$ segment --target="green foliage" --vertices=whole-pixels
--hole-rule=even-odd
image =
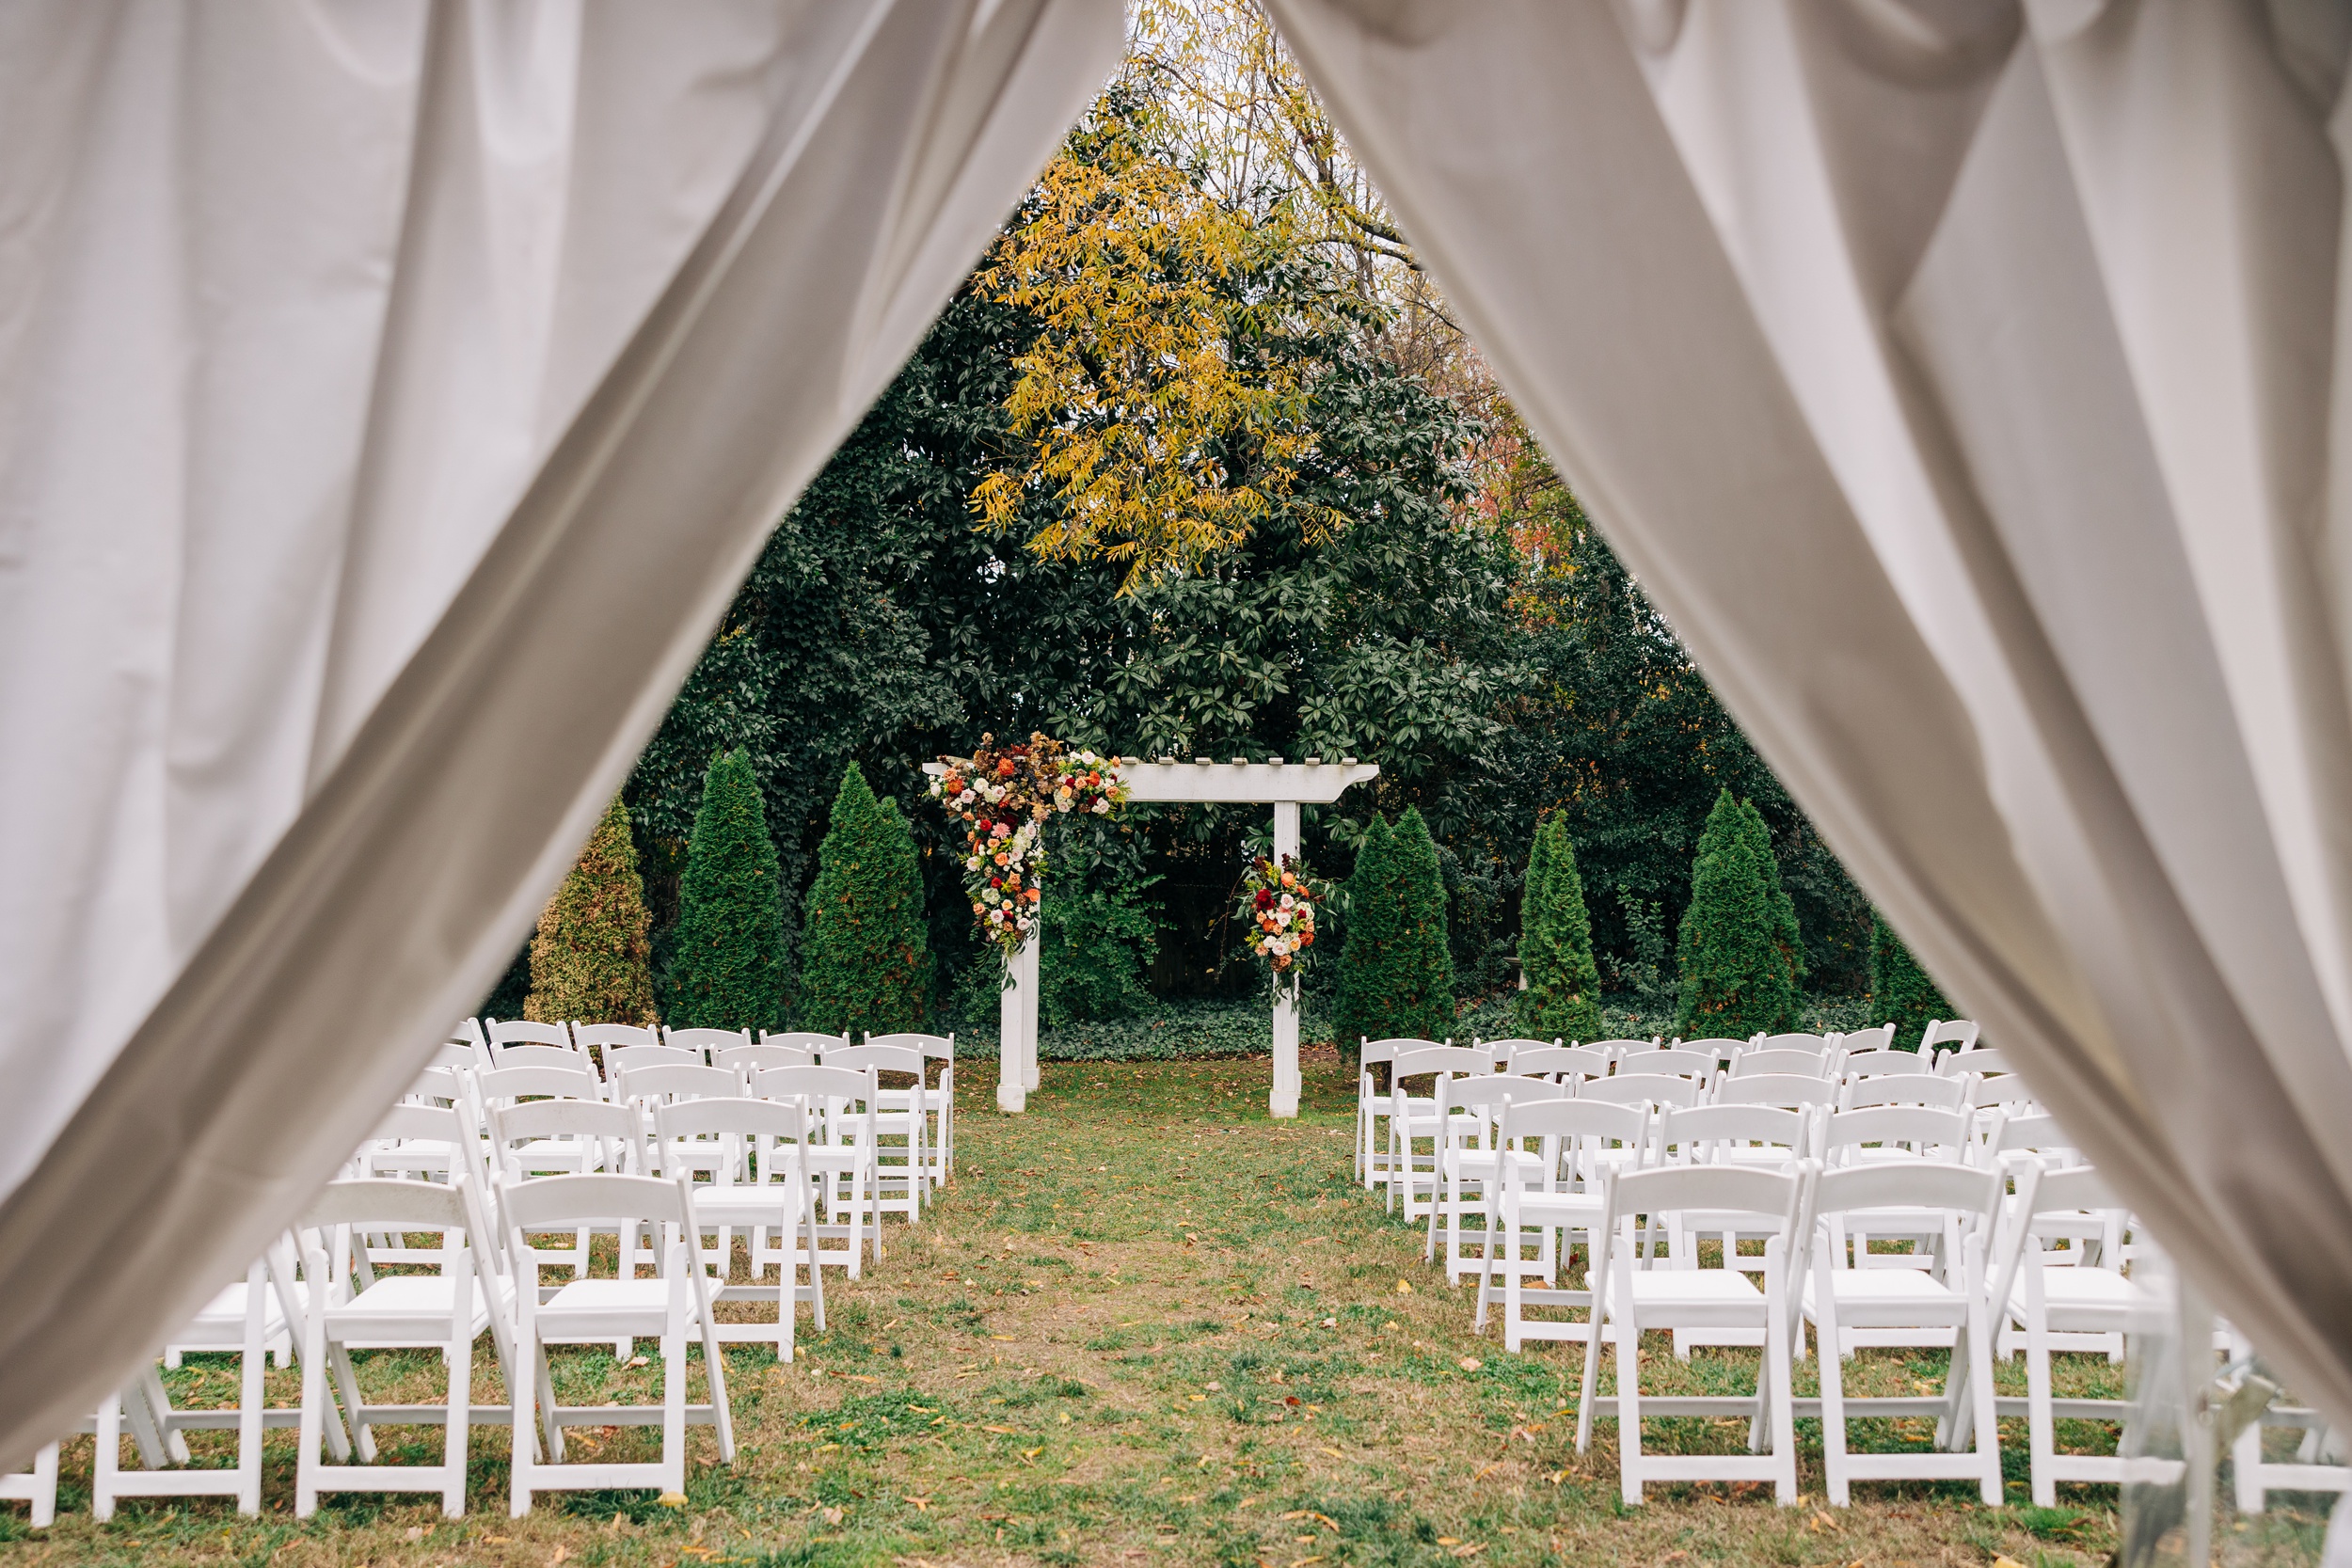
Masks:
[[[1874,918],[1871,946],[1871,987],[1870,1020],[1873,1024],[1892,1022],[1896,1025],[1895,1044],[1915,1049],[1930,1022],[1961,1017],[1882,915]]]
[[[767,828],[756,775],[747,751],[739,748],[714,756],[707,771],[687,856],[680,895],[681,912],[671,947],[665,991],[666,1011],[673,1027],[781,1028],[787,989],[787,957],[777,856]]]
[[[907,826],[892,801],[876,798],[854,763],[846,769],[831,814],[831,828],[819,847],[818,874],[806,899],[799,1015],[803,1027],[828,1033],[882,1033],[922,1029],[927,1022],[926,993],[930,965],[924,922],[924,889],[918,861]]]
[[[542,912],[531,952],[532,989],[524,1006],[524,1018],[536,1022],[618,1022],[644,1026],[657,1024],[650,963],[649,921],[627,813],[616,797],[562,885]]]
[[[1393,887],[1394,832],[1385,819],[1375,815],[1358,847],[1354,872],[1346,884],[1343,944],[1338,970],[1334,1025],[1343,1056],[1366,1039],[1388,1037],[1386,994],[1390,952],[1395,942],[1400,912]]]
[[[1754,818],[1726,790],[1722,791],[1702,832],[1692,874],[1691,896],[1679,932],[1681,977],[1677,1027],[1687,1036],[1743,1038],[1757,1031],[1777,1032],[1788,1028],[1796,1016],[1797,994],[1791,957],[1785,946],[1783,913],[1775,897],[1770,855],[1758,853]]]
[[[1591,930],[1574,848],[1565,820],[1556,816],[1537,830],[1525,880],[1519,956],[1528,985],[1516,995],[1518,1027],[1526,1037],[1588,1040],[1601,1037],[1602,1019],[1598,1002],[1599,981],[1592,948]]]
[[[1740,810],[1752,856],[1764,874],[1771,914],[1772,941],[1790,971],[1792,984],[1801,985],[1806,974],[1805,953],[1793,900],[1786,890],[1770,832],[1760,813],[1751,801],[1741,800]]]
[[[1088,889],[1057,878],[1047,888],[1042,903],[1042,945],[1040,951],[1040,1026],[1058,1029],[1072,1024],[1124,1019],[1149,1006],[1152,998],[1142,980],[1156,948],[1157,927],[1137,889],[1125,886]]]
[[[1344,942],[1341,956],[1336,1024],[1343,1051],[1365,1038],[1402,1037],[1446,1038],[1452,1034],[1455,1012],[1452,957],[1447,939],[1446,904],[1436,847],[1418,809],[1409,806],[1392,829],[1376,816],[1360,847],[1355,873],[1349,881]]]

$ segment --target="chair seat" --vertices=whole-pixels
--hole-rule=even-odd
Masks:
[[[2129,1326],[2127,1320],[2155,1305],[2153,1297],[2122,1275],[2109,1269],[2067,1267],[2042,1270],[2046,1324],[2052,1331],[2118,1331]],[[2012,1290],[2010,1311],[2022,1323],[2026,1315],[2026,1287],[2022,1277]]]
[[[579,1280],[563,1286],[536,1309],[542,1338],[555,1338],[572,1336],[596,1339],[625,1334],[655,1338],[666,1331],[672,1286],[662,1279],[597,1279]]]
[[[695,1190],[695,1209],[702,1224],[773,1224],[797,1215],[797,1192],[789,1184],[780,1182],[765,1184],[747,1183],[728,1186],[698,1186]]]
[[[453,1299],[450,1280],[437,1275],[383,1275],[348,1302],[330,1307],[326,1315],[336,1339],[379,1346],[405,1338],[420,1343],[438,1343],[446,1338]],[[489,1303],[478,1278],[473,1286],[472,1332],[477,1335],[489,1326]]]
[[[244,1342],[248,1286],[241,1282],[223,1289],[169,1340],[173,1348],[191,1350],[240,1348]],[[262,1333],[264,1339],[274,1339],[285,1331],[286,1320],[276,1290],[263,1287]]]
[[[1913,1269],[1832,1270],[1832,1286],[1839,1324],[1843,1327],[1921,1326],[1956,1326],[1965,1321],[1967,1298],[1922,1270]],[[1808,1272],[1803,1284],[1803,1307],[1807,1319],[1817,1317],[1816,1278]]]
[[[1562,1192],[1522,1191],[1518,1201],[1520,1222],[1529,1225],[1587,1225],[1603,1212],[1600,1195]]]
[[[1498,1168],[1497,1150],[1482,1148],[1447,1148],[1442,1155],[1443,1168],[1450,1174],[1468,1175],[1495,1172]],[[1543,1156],[1522,1150],[1510,1150],[1511,1163],[1524,1171],[1540,1172],[1543,1166]]]

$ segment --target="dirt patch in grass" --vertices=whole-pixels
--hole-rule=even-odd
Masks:
[[[801,1359],[787,1368],[758,1345],[728,1351],[740,1454],[719,1466],[712,1434],[697,1430],[686,1507],[665,1510],[648,1493],[546,1497],[527,1519],[506,1517],[506,1433],[479,1430],[469,1517],[446,1522],[430,1503],[389,1497],[340,1498],[307,1524],[292,1519],[293,1433],[271,1433],[264,1518],[239,1520],[223,1502],[130,1502],[103,1528],[87,1518],[90,1440],[67,1445],[60,1526],[40,1540],[23,1532],[21,1507],[0,1514],[7,1563],[645,1564],[1348,1563],[1961,1563],[2100,1561],[2113,1545],[2112,1492],[2083,1488],[2066,1519],[1977,1506],[1969,1488],[1940,1484],[1867,1487],[1851,1510],[1823,1509],[1818,1464],[1807,1458],[1805,1507],[1779,1510],[1763,1488],[1661,1488],[1638,1511],[1619,1507],[1611,1428],[1581,1459],[1572,1449],[1578,1348],[1549,1344],[1517,1358],[1470,1332],[1472,1299],[1422,1263],[1422,1243],[1351,1180],[1352,1089],[1331,1053],[1309,1054],[1302,1117],[1268,1120],[1263,1061],[1049,1064],[1026,1117],[998,1116],[980,1063],[962,1088],[958,1179],[919,1227],[892,1223],[884,1259],[857,1282],[829,1278],[830,1331],[801,1330]],[[608,1347],[556,1354],[568,1397],[655,1401],[657,1370],[617,1367]],[[1755,1352],[1701,1350],[1686,1367],[1662,1343],[1649,1357],[1660,1386],[1750,1386]],[[1883,1352],[1859,1358],[1853,1391],[1910,1390],[1940,1373],[1941,1355]],[[380,1352],[363,1359],[370,1387],[436,1397],[437,1361]],[[216,1402],[231,1389],[232,1363],[192,1361],[167,1380],[184,1403]],[[653,1456],[654,1433],[625,1429],[580,1434],[611,1460]],[[1729,1423],[1692,1422],[1654,1443],[1739,1447]],[[437,1433],[390,1433],[393,1455],[437,1453]],[[2256,1536],[2301,1540],[2311,1521],[2275,1513]],[[2076,1380],[2119,1382],[2121,1370],[2077,1356]],[[486,1341],[478,1397],[503,1398]],[[2023,1502],[2023,1430],[2013,1433],[2012,1500]],[[272,1373],[274,1398],[294,1402],[297,1374]],[[223,1438],[196,1434],[199,1454],[222,1450]]]

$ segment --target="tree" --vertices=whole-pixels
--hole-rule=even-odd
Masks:
[[[1929,1022],[1957,1017],[1956,1010],[1883,916],[1874,916],[1871,947],[1871,1019],[1874,1023],[1895,1023],[1895,1044],[1915,1048]]]
[[[1520,1029],[1533,1038],[1597,1039],[1603,1027],[1598,1003],[1599,981],[1592,948],[1591,930],[1574,848],[1564,819],[1555,816],[1536,832],[1525,882],[1519,955],[1527,987],[1516,999]]]
[[[1687,1036],[1743,1038],[1756,1032],[1777,1032],[1788,1028],[1794,1018],[1796,996],[1791,964],[1781,943],[1781,923],[1768,872],[1770,858],[1758,856],[1746,812],[1723,789],[1701,834],[1688,905],[1679,932],[1681,984],[1677,1027]]]
[[[689,846],[665,991],[669,1022],[675,1027],[781,1028],[789,980],[778,859],[767,827],[755,768],[747,752],[740,748],[712,757]]]
[[[1388,999],[1390,953],[1396,941],[1399,908],[1393,886],[1394,835],[1387,821],[1375,814],[1358,848],[1354,871],[1346,885],[1347,898],[1337,984],[1334,1025],[1343,1055],[1351,1055],[1364,1039],[1390,1037]]]
[[[1447,904],[1436,846],[1418,807],[1407,807],[1395,825],[1392,877],[1398,921],[1391,958],[1391,1034],[1441,1040],[1450,1037],[1455,1015],[1453,964],[1447,927]]]
[[[1800,989],[1806,973],[1805,952],[1793,900],[1786,890],[1770,831],[1756,805],[1743,800],[1739,807],[1752,855],[1763,872],[1772,917],[1772,941],[1789,970],[1792,990]]]
[[[543,911],[531,950],[532,989],[524,1006],[524,1018],[537,1022],[618,1022],[644,1026],[657,1025],[650,962],[649,920],[626,808],[616,796],[571,871]]]
[[[921,870],[909,830],[892,801],[876,799],[855,763],[846,770],[832,810],[831,828],[819,847],[818,875],[807,895],[799,1014],[803,1027],[825,1033],[884,1033],[921,1029],[927,1021],[927,989],[930,970]]]

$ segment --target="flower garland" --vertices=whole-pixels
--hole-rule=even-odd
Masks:
[[[1327,892],[1305,869],[1296,857],[1285,855],[1279,863],[1265,858],[1257,858],[1244,877],[1235,915],[1243,921],[1250,952],[1268,966],[1269,986],[1279,993],[1286,977],[1294,980],[1305,967],[1316,937],[1316,911]]]
[[[1060,742],[1033,732],[1027,742],[999,749],[992,733],[968,759],[943,755],[944,772],[931,778],[930,792],[966,831],[965,881],[976,922],[1009,964],[1037,924],[1047,860],[1042,841],[1043,825],[1053,815],[1077,812],[1108,817],[1125,804],[1129,792],[1120,776],[1118,759],[1089,751],[1070,752]]]

